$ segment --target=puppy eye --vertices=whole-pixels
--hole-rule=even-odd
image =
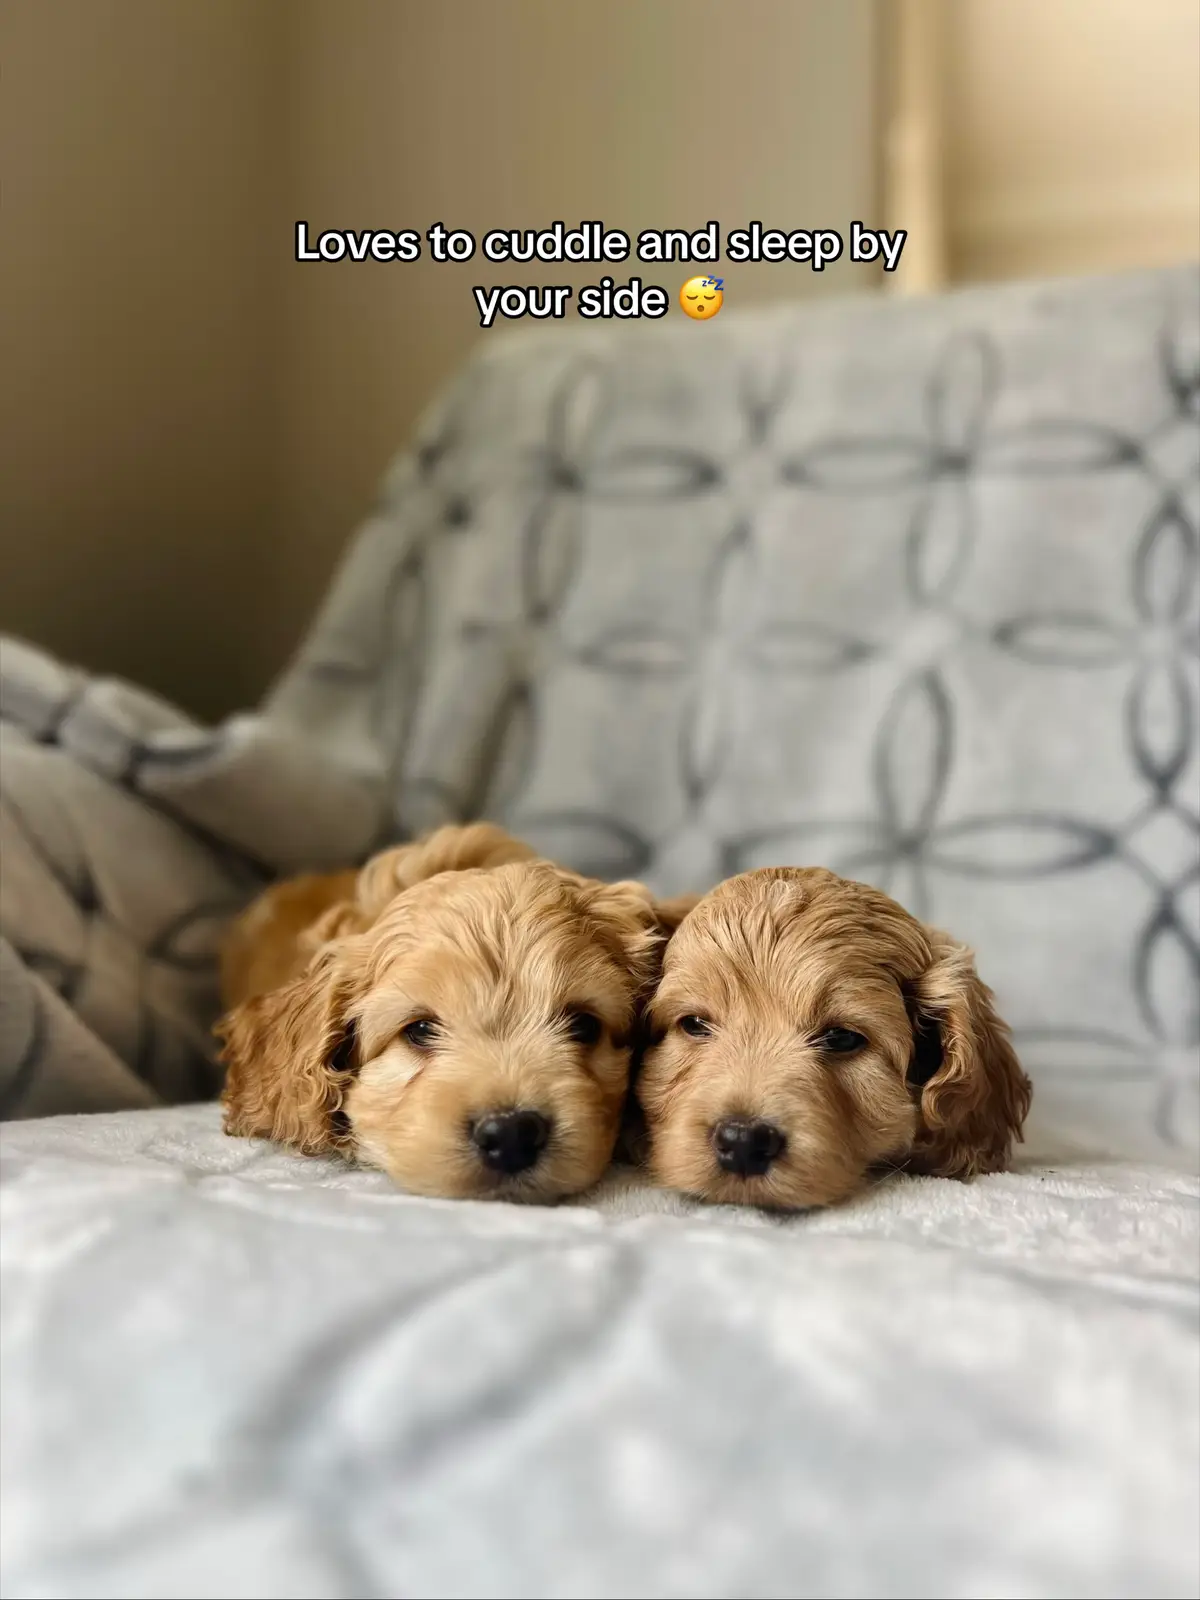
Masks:
[[[329,1060],[329,1068],[336,1073],[349,1073],[355,1071],[357,1067],[356,1055],[357,1051],[357,1031],[355,1021],[349,1020],[344,1032],[335,1045]]]
[[[598,1043],[603,1030],[601,1020],[593,1014],[579,1009],[568,1013],[566,1018],[567,1032],[572,1041],[586,1047],[591,1047]]]
[[[419,1050],[428,1050],[436,1044],[441,1031],[437,1023],[431,1019],[419,1019],[408,1024],[401,1031],[401,1037],[412,1047]]]
[[[867,1045],[868,1040],[862,1033],[846,1028],[836,1027],[827,1030],[818,1036],[815,1042],[822,1049],[833,1054],[846,1055],[857,1052]]]
[[[701,1038],[710,1036],[712,1032],[712,1025],[706,1018],[694,1014],[689,1014],[679,1019],[678,1027],[687,1035],[694,1038]]]

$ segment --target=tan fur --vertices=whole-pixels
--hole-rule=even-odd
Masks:
[[[486,867],[536,857],[532,848],[489,822],[462,826],[448,825],[418,840],[377,854],[360,870],[305,875],[272,885],[232,924],[221,953],[221,1001],[226,1009],[277,987],[302,972],[317,949],[327,940],[369,927],[382,909],[402,890],[439,873],[466,867]]]
[[[232,923],[224,941],[220,958],[221,997],[224,1007],[234,1006],[253,996],[275,989],[293,977],[312,955],[306,936],[313,926],[353,900],[358,874],[350,871],[334,874],[309,874],[272,886]]]
[[[295,928],[292,907],[319,902],[321,895],[281,886],[257,926],[282,931],[285,950],[271,957],[274,971],[292,961],[300,975],[235,1007],[219,1028],[229,1069],[224,1097],[227,1132],[273,1138],[307,1152],[341,1152],[387,1171],[404,1188],[427,1195],[547,1200],[588,1187],[611,1159],[627,1085],[632,1037],[640,1006],[657,976],[663,936],[653,899],[639,883],[606,884],[562,870],[487,824],[441,832],[376,858],[359,874],[351,900],[325,907],[312,927]],[[549,1143],[535,1166],[510,1178],[487,1170],[468,1136],[472,1122],[494,1111],[517,1108],[537,1110],[551,1122]],[[591,1013],[604,1025],[599,1042],[587,1046],[569,1038],[566,1019],[573,1010]],[[441,1033],[433,1048],[418,1049],[402,1036],[408,1023],[435,1018]]]
[[[651,1015],[655,1042],[647,1054],[637,1091],[648,1123],[652,1169],[661,1183],[713,1200],[792,1208],[834,1203],[857,1192],[875,1169],[897,1168],[957,1178],[1004,1169],[1028,1109],[1032,1090],[968,950],[917,921],[883,893],[820,869],[776,868],[754,871],[729,880],[699,901],[671,938]],[[720,1169],[712,1140],[715,1124],[730,1116],[774,1123],[787,1140],[782,1155],[762,1175],[742,1177]],[[937,1030],[942,1064],[922,1089],[907,1082],[917,1036],[930,1037]],[[832,1057],[814,1042],[822,1029],[851,1028],[870,1041],[857,1055]],[[678,1024],[689,1014],[710,1019],[712,1034],[694,1040]]]

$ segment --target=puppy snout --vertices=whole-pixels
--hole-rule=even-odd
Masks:
[[[722,1120],[713,1128],[712,1139],[718,1164],[724,1171],[743,1177],[764,1175],[784,1149],[786,1141],[778,1127],[767,1121],[735,1118]]]
[[[549,1121],[540,1113],[529,1108],[489,1112],[476,1120],[471,1129],[471,1138],[484,1165],[492,1170],[508,1175],[514,1175],[535,1165],[548,1141],[550,1132]]]

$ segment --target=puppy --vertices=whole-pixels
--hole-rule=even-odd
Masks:
[[[251,910],[232,942],[229,978],[250,988],[294,960],[301,970],[280,986],[248,994],[219,1025],[228,1071],[224,1100],[228,1133],[268,1137],[308,1153],[340,1153],[381,1169],[406,1190],[425,1195],[546,1202],[587,1188],[600,1177],[612,1157],[626,1092],[634,1028],[657,973],[663,937],[651,895],[638,883],[605,884],[562,870],[495,828],[444,829],[421,843],[376,857],[357,878],[353,900],[328,903],[311,926],[296,928],[295,906],[323,900],[322,892],[282,888],[268,905]],[[244,962],[248,927],[279,933],[285,949],[259,961]]]
[[[885,894],[821,869],[770,868],[732,877],[699,901],[671,937],[650,1015],[651,1040],[638,1081],[653,1174],[662,1183],[712,1201],[795,1209],[831,1204],[853,1196],[876,1170],[899,1169],[963,1179],[1004,1169],[1029,1107],[1032,1090],[968,950],[918,922]]]

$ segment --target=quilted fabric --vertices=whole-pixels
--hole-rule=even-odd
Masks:
[[[896,1179],[847,1207],[787,1220],[691,1204],[618,1174],[580,1203],[552,1208],[413,1200],[378,1175],[221,1136],[215,1107],[15,1123],[3,1130],[3,1223],[0,1588],[13,1600],[383,1600],[387,1597],[641,1597],[980,1600],[1189,1600],[1200,1586],[1200,1363],[1197,1340],[1200,1185],[1182,1170],[1100,1159],[1088,1139],[1034,1136],[1014,1173],[969,1184]]]
[[[216,961],[219,938],[228,920],[269,877],[313,865],[337,865],[366,848],[380,828],[380,792],[256,717],[237,718],[218,731],[197,727],[179,712],[129,685],[87,678],[8,638],[0,651],[0,1117],[118,1109],[210,1098],[221,1084],[208,1029],[217,1005]]]

